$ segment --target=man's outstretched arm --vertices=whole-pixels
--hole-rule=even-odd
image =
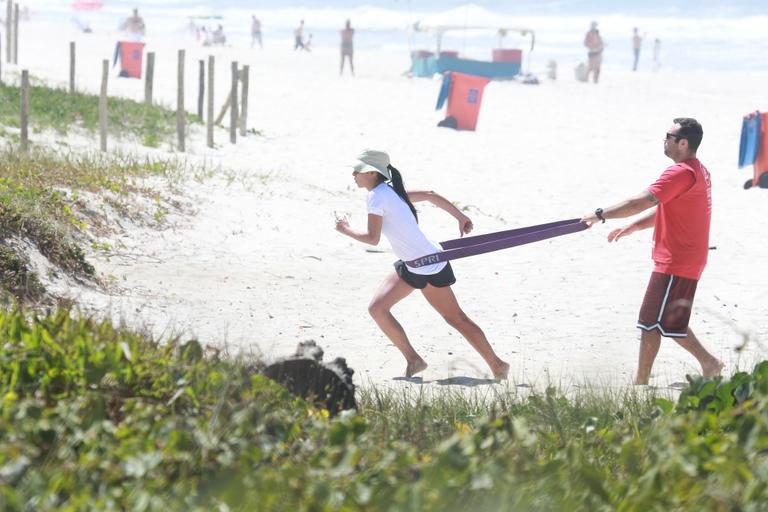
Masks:
[[[624,218],[633,216],[659,204],[659,199],[647,190],[640,194],[609,207],[595,211],[582,217],[582,221],[590,225],[604,220],[616,218]],[[653,216],[655,219],[655,211]]]

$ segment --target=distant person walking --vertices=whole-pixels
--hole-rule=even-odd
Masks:
[[[345,28],[341,30],[341,55],[340,74],[343,74],[345,60],[349,58],[349,65],[351,73],[354,77],[353,52],[354,54],[353,42],[355,30],[351,27],[351,20],[346,20]]]
[[[642,43],[643,38],[639,35],[637,26],[633,30],[633,36],[632,41],[634,58],[633,71],[637,70]]]
[[[300,48],[305,50],[304,38],[303,40],[304,24],[304,20],[301,20],[299,25],[294,31],[294,37],[295,41],[294,46],[294,50],[298,50]]]
[[[602,59],[602,55],[604,48],[604,44],[597,28],[597,22],[592,20],[590,30],[585,34],[584,45],[588,50],[588,65],[586,79],[589,80],[589,74],[593,73],[593,82],[598,84]]]
[[[658,71],[661,66],[661,41],[658,37],[654,40],[653,55],[653,70]]]
[[[353,178],[356,185],[367,190],[367,223],[363,231],[353,230],[344,216],[336,219],[336,230],[358,241],[376,246],[383,234],[390,242],[393,250],[399,259],[379,287],[368,307],[368,312],[383,332],[401,352],[407,362],[405,377],[409,378],[427,368],[427,364],[412,346],[402,326],[391,313],[391,309],[418,288],[426,300],[445,320],[448,324],[460,332],[485,361],[496,379],[506,379],[510,365],[497,356],[480,327],[471,320],[460,307],[451,287],[456,281],[449,261],[431,264],[416,268],[407,266],[406,262],[441,250],[440,246],[428,239],[419,226],[414,202],[426,201],[445,211],[457,220],[461,236],[473,230],[472,221],[452,203],[434,191],[406,191],[399,171],[390,164],[389,155],[384,151],[365,150],[353,165]]]
[[[723,364],[703,347],[688,325],[698,281],[707,263],[711,213],[711,184],[710,173],[697,158],[696,153],[703,136],[703,128],[694,118],[676,118],[664,138],[664,154],[675,162],[644,192],[605,209],[599,208],[581,219],[591,225],[607,219],[630,217],[652,208],[650,213],[623,227],[608,233],[608,241],[613,242],[640,230],[654,227],[652,250],[654,266],[636,326],[641,329],[641,338],[638,365],[635,384],[647,384],[655,358],[660,347],[661,336],[670,337],[695,357],[701,365],[703,376],[709,378],[720,374]]]
[[[125,32],[128,39],[138,41],[142,39],[145,35],[146,27],[143,19],[139,16],[137,8],[133,8],[133,15],[124,20],[119,29]]]
[[[202,41],[202,45],[205,46],[210,46],[213,44],[211,31],[209,30],[204,26],[202,26],[200,30],[200,36]]]
[[[263,48],[262,41],[261,27],[261,23],[259,19],[254,15],[252,17],[251,29],[252,43],[252,48],[254,47],[256,42],[258,42],[260,48]]]
[[[222,24],[218,24],[217,28],[213,31],[212,36],[212,44],[215,45],[225,46],[227,38],[224,32]]]

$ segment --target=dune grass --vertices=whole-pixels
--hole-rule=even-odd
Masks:
[[[71,93],[64,89],[52,88],[38,83],[34,78],[29,94],[30,124],[33,130],[52,129],[62,135],[67,135],[74,126],[94,133],[98,128],[98,96],[79,92]],[[156,105],[150,105],[123,98],[109,97],[107,102],[108,116],[108,129],[110,136],[122,138],[132,134],[143,146],[158,147],[163,141],[174,146],[176,133],[176,115],[175,111]],[[0,86],[0,125],[19,127],[20,91],[18,86],[8,85]],[[186,119],[187,125],[201,122],[196,115],[187,114]]]
[[[163,159],[115,153],[108,154],[59,152],[37,148],[25,154],[7,148],[0,151],[0,271],[0,290],[21,300],[38,300],[44,292],[40,277],[35,275],[17,242],[23,240],[30,242],[55,266],[76,278],[93,280],[95,273],[93,266],[86,260],[84,248],[88,242],[87,232],[97,223],[104,222],[97,213],[86,208],[79,196],[84,192],[103,193],[115,210],[119,211],[137,195],[142,194],[152,197],[155,210],[146,214],[156,221],[162,221],[166,210],[155,191],[141,185],[141,180],[150,177],[161,177],[171,183],[190,178],[202,179],[211,171],[177,158]]]
[[[359,393],[359,412],[349,411],[330,419],[328,412],[296,398],[258,374],[259,362],[226,357],[217,351],[206,351],[197,341],[166,340],[162,343],[64,309],[43,317],[0,308],[0,510],[44,510],[477,511],[572,510],[576,511],[763,510],[768,506],[768,362],[757,365],[753,373],[738,373],[729,380],[692,378],[677,402],[634,390],[611,392],[595,388],[571,398],[555,387],[522,395],[507,389],[474,396],[459,393],[369,389]]]
[[[390,388],[364,387],[359,390],[358,399],[360,411],[366,418],[372,431],[384,438],[391,437],[401,438],[406,437],[420,449],[426,449],[455,432],[472,428],[480,419],[507,414],[526,418],[530,429],[541,432],[555,432],[562,437],[578,436],[587,424],[597,429],[621,419],[638,419],[652,416],[657,408],[657,399],[662,398],[656,390],[641,390],[633,388],[612,389],[605,387],[595,387],[568,393],[556,386],[548,386],[545,392],[520,393],[515,389],[502,384],[475,391],[425,388],[421,386],[396,390]]]

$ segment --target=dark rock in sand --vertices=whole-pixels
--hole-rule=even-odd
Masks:
[[[326,364],[322,362],[323,350],[312,340],[299,343],[295,355],[275,363],[265,368],[262,373],[282,385],[292,393],[327,409],[332,416],[343,410],[350,409],[356,409],[355,387],[351,380],[355,370],[348,367],[344,358],[336,358],[333,362]]]

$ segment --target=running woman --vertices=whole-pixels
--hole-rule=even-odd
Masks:
[[[353,175],[356,185],[369,191],[367,202],[368,219],[366,231],[356,231],[351,228],[346,218],[336,218],[336,230],[354,239],[374,246],[379,243],[382,233],[388,239],[396,256],[400,258],[394,265],[394,269],[379,286],[368,308],[370,314],[383,332],[402,353],[407,363],[405,375],[409,379],[429,366],[412,346],[402,326],[391,313],[391,308],[416,289],[420,289],[427,301],[448,323],[462,334],[485,361],[496,379],[506,379],[510,365],[497,356],[480,327],[464,313],[450,287],[456,281],[449,261],[413,268],[404,263],[441,250],[440,246],[429,240],[420,229],[414,202],[427,201],[451,214],[458,221],[461,237],[473,229],[472,221],[444,197],[432,191],[414,191],[406,192],[400,172],[390,164],[389,155],[384,151],[364,150],[353,167]]]

